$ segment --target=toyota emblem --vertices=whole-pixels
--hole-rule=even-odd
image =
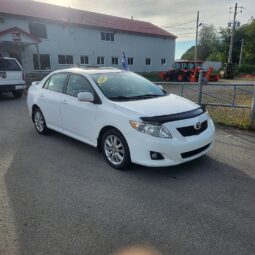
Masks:
[[[199,122],[194,125],[195,130],[200,130],[202,126],[201,122]]]

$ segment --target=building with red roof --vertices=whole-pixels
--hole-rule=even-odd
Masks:
[[[80,66],[113,66],[121,69],[121,62],[122,52],[124,51],[128,59],[130,70],[141,72],[147,72],[164,70],[174,63],[175,43],[176,36],[148,22],[141,21],[113,16],[37,2],[29,0],[1,0],[0,7],[0,54],[3,56],[9,56],[17,58],[21,63],[26,73],[43,72],[49,72],[53,70],[79,65]]]

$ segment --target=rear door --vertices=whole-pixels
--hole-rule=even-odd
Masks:
[[[24,80],[23,79],[23,72],[22,68],[18,62],[17,60],[10,58],[0,58],[0,86],[3,85],[21,85],[25,84]]]
[[[62,121],[60,115],[60,101],[64,88],[67,78],[69,74],[67,73],[56,73],[58,74],[53,74],[45,83],[39,94],[39,100],[38,104],[42,111],[46,121],[47,125],[50,127],[58,129],[62,129]]]

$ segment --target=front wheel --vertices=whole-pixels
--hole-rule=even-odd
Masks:
[[[48,129],[43,115],[40,109],[38,108],[36,108],[33,113],[33,121],[36,129],[39,134],[44,135],[42,134],[47,134],[49,130]]]
[[[21,98],[23,93],[23,90],[15,90],[17,91],[12,91],[13,96],[16,98]]]
[[[118,131],[114,129],[112,129],[107,131],[103,134],[101,147],[105,157],[107,161],[110,166],[119,170],[123,170],[127,169],[131,162],[130,159],[130,154],[129,150],[128,145],[123,135]]]

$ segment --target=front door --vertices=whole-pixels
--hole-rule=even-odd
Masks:
[[[17,52],[10,52],[9,55],[10,58],[13,58],[17,59],[21,66],[22,66],[22,63],[21,54]]]
[[[94,95],[94,91],[89,81],[84,77],[80,75],[76,74],[71,74],[68,81],[65,94],[63,94],[61,101],[61,114],[63,126],[64,131],[68,132],[69,134],[85,141],[91,144],[95,144],[96,142],[95,122],[96,116],[97,105],[93,103],[89,102],[85,102],[79,101],[77,97],[79,92],[90,92]]]

